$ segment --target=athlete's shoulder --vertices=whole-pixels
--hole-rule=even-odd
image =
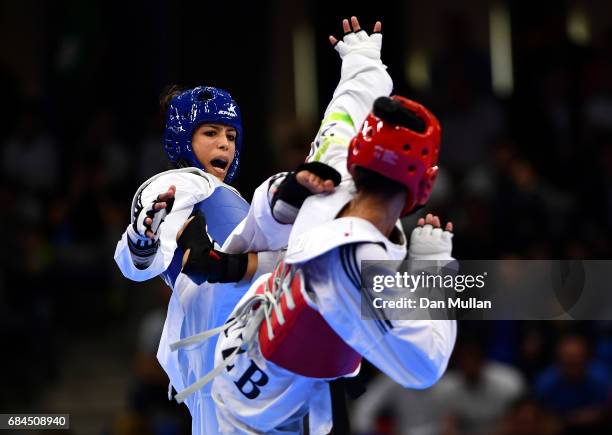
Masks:
[[[291,238],[287,249],[286,260],[289,263],[302,263],[313,259],[341,246],[362,243],[380,243],[385,245],[385,238],[372,224],[365,220],[355,217],[342,217],[318,224],[309,230]]]
[[[143,183],[142,183],[137,192],[141,192],[147,189],[166,189],[171,185],[175,185],[178,190],[189,191],[193,189],[196,191],[213,191],[215,187],[215,177],[197,168],[186,168],[172,169],[157,174],[151,177]]]
[[[182,168],[168,170],[157,174],[146,181],[156,181],[160,180],[164,181],[175,180],[189,180],[193,182],[206,183],[212,186],[216,186],[216,178],[201,169],[192,167]]]

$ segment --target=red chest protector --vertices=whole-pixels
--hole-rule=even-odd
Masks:
[[[305,286],[302,271],[281,261],[267,281],[256,290],[257,295],[269,291],[273,292],[282,312],[282,322],[275,309],[269,306],[270,312],[272,338],[270,338],[268,325],[264,319],[259,329],[259,338],[260,350],[266,359],[287,370],[303,376],[315,378],[335,378],[349,375],[357,369],[361,361],[362,357],[339,337],[317,311],[309,306],[304,296]],[[284,291],[291,292],[293,305],[288,299]]]

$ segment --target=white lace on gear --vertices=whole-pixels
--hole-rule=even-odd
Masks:
[[[283,325],[285,321],[280,301],[283,294],[289,311],[296,307],[291,291],[291,283],[295,276],[299,274],[300,279],[304,279],[301,270],[294,271],[290,266],[281,263],[276,269],[271,289],[269,275],[262,284],[263,288],[263,294],[256,294],[247,299],[241,306],[237,308],[235,317],[223,325],[185,338],[170,344],[171,351],[175,351],[182,348],[200,343],[233,327],[244,328],[242,334],[242,343],[215,368],[197,381],[175,395],[175,400],[181,404],[187,397],[203,387],[211,381],[228,366],[232,365],[237,355],[242,352],[250,351],[257,342],[256,338],[262,321],[266,322],[268,337],[271,341],[274,337],[272,325],[272,309],[276,314],[279,324]]]

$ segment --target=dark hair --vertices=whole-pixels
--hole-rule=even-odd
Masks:
[[[402,126],[419,133],[424,133],[426,129],[426,125],[424,121],[413,112],[402,105],[399,101],[386,97],[380,97],[375,100],[373,107],[373,114],[378,117],[394,125]]]
[[[173,85],[169,85],[164,88],[161,94],[159,99],[160,109],[160,114],[163,120],[165,121],[166,114],[172,100],[175,97],[184,91],[184,88],[178,85],[174,84]]]
[[[184,91],[184,88],[178,85],[174,84],[165,87],[160,95],[159,100],[160,111],[159,114],[159,120],[163,130],[166,122],[166,115],[172,99]],[[177,164],[172,163],[168,161],[167,169],[174,169],[178,168]]]
[[[391,198],[402,192],[407,192],[407,188],[403,185],[379,173],[362,167],[356,166],[354,172],[353,177],[357,191],[365,193],[372,194],[386,198]]]

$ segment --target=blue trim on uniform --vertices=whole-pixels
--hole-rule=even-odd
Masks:
[[[360,290],[360,284],[358,280],[356,280],[351,270],[347,258],[348,245],[344,245],[340,247],[340,257],[342,266],[346,275],[357,290]]]
[[[173,289],[176,280],[182,269],[183,250],[177,247],[175,251],[172,259],[170,264],[166,270],[162,273],[162,277],[167,284]]]
[[[360,269],[356,257],[356,250],[359,244],[358,243],[341,246],[340,254],[342,265],[347,275],[355,287],[369,302],[367,305],[370,312],[373,318],[377,323],[381,332],[385,333],[393,328],[392,322],[388,319],[379,311],[373,308],[373,300],[371,294],[361,286]]]
[[[340,247],[340,257],[343,268],[347,276],[356,289],[362,296],[366,297],[369,302],[367,305],[369,311],[379,330],[384,334],[386,329],[372,305],[372,301],[370,295],[362,290],[360,280],[355,273],[357,264],[355,256],[356,248],[357,244],[351,244],[349,245],[344,245]]]
[[[128,246],[131,252],[141,257],[147,257],[155,255],[156,252],[159,245],[159,240],[155,241],[148,239],[141,239],[135,242],[128,236],[127,239]]]
[[[357,264],[356,255],[357,243],[351,246],[355,247],[354,248],[352,254],[353,266],[356,273],[359,278],[359,282],[361,282],[361,267]],[[386,324],[386,330],[393,329],[393,325],[392,325],[391,321],[384,316],[383,312],[376,310],[373,311],[378,314],[378,318]],[[372,295],[365,289],[361,289],[363,293],[365,293],[371,302],[373,302]],[[386,246],[381,243],[374,243],[377,245],[382,246],[386,251]]]
[[[380,321],[384,323],[383,328],[387,331],[394,328],[390,320],[386,318],[383,311],[375,310],[374,311],[377,315]],[[373,303],[373,299],[371,294],[365,289],[362,291],[368,296],[369,300]],[[356,259],[356,246],[355,248],[355,253],[354,257],[355,267],[356,269],[358,267]],[[377,243],[377,245],[381,246],[386,250],[385,244]],[[359,267],[359,271],[362,269]],[[362,275],[359,273],[360,277]]]

